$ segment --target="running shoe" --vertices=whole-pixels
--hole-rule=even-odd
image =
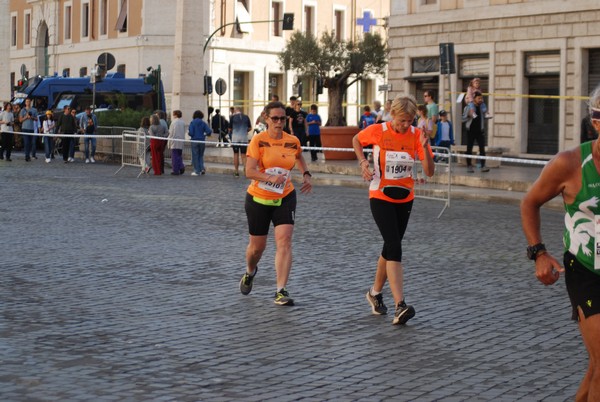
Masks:
[[[395,315],[393,321],[393,325],[401,325],[406,324],[407,321],[415,316],[415,310],[412,305],[408,305],[403,301],[398,304],[395,311]]]
[[[247,295],[251,292],[253,284],[254,276],[255,278],[258,268],[259,267],[256,267],[254,273],[252,276],[246,272],[242,277],[241,281],[240,282],[240,290],[243,295]]]
[[[294,302],[285,288],[284,288],[279,291],[275,293],[275,296],[274,303],[280,305],[293,306]]]
[[[382,295],[380,292],[377,296],[372,296],[369,289],[366,294],[366,298],[367,300],[370,304],[371,305],[373,314],[378,315],[383,315],[387,314],[387,310],[388,310],[383,301]]]

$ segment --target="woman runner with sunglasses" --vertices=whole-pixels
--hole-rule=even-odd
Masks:
[[[429,139],[423,131],[411,125],[417,111],[417,104],[413,96],[397,96],[392,103],[391,110],[392,121],[370,126],[358,133],[353,139],[353,147],[359,161],[363,178],[370,181],[369,194],[371,212],[384,240],[383,248],[377,263],[377,268],[374,283],[365,296],[372,307],[373,314],[383,315],[387,313],[387,308],[384,303],[381,292],[388,277],[396,308],[393,324],[404,324],[416,314],[413,307],[405,303],[403,290],[402,241],[408,222],[414,198],[414,188],[413,169],[416,157],[421,160],[425,174],[430,177],[434,174],[433,154],[429,145]],[[373,171],[370,170],[368,160],[364,158],[363,148],[368,145],[373,145]]]
[[[285,106],[279,102],[270,102],[265,109],[267,130],[255,135],[247,148],[246,177],[252,180],[246,194],[245,207],[249,229],[249,242],[246,252],[246,271],[240,282],[240,292],[246,296],[251,292],[254,278],[257,272],[257,266],[266,247],[269,228],[272,221],[274,227],[276,248],[275,265],[277,287],[274,300],[275,304],[292,306],[294,302],[286,289],[292,263],[292,241],[296,204],[296,192],[291,180],[291,171],[297,162],[302,173],[303,181],[300,189],[301,193],[309,193],[312,189],[310,172],[302,155],[302,150],[298,138],[283,132],[286,119]]]

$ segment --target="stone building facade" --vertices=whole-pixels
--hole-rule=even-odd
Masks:
[[[390,57],[389,80],[395,91],[416,94],[418,101],[423,101],[422,92],[431,88],[439,94],[439,103],[451,110],[458,136],[457,144],[465,141],[460,122],[463,104],[456,102],[459,93],[465,91],[472,77],[482,78],[486,101],[494,117],[488,121],[488,145],[503,148],[513,155],[545,158],[579,143],[580,123],[587,113],[586,100],[591,90],[600,83],[600,10],[596,0],[396,0],[391,2],[391,15],[389,25],[389,45],[392,50]],[[453,43],[455,73],[440,74],[440,44]]]
[[[254,121],[271,94],[278,94],[283,102],[291,95],[299,95],[300,81],[305,102],[327,103],[327,94],[317,95],[314,82],[297,77],[293,72],[282,71],[277,55],[283,49],[291,31],[282,30],[281,19],[284,13],[294,13],[294,28],[320,35],[324,31],[336,31],[341,39],[348,40],[360,35],[363,28],[356,22],[368,12],[373,24],[369,28],[387,37],[384,26],[389,16],[389,0],[301,0],[295,1],[271,0],[11,0],[0,0],[5,12],[0,24],[0,31],[8,33],[9,40],[0,45],[0,53],[10,55],[3,60],[10,60],[0,79],[0,101],[9,99],[11,89],[19,78],[22,64],[30,77],[36,75],[53,75],[88,76],[101,53],[108,51],[116,57],[116,69],[129,77],[144,75],[149,67],[155,68],[160,65],[169,109],[181,109],[187,117],[196,109],[206,110],[208,104],[226,109],[239,104]],[[388,93],[378,91],[385,77],[373,77],[357,83],[347,93],[348,122],[356,121],[360,113],[360,106],[377,99],[384,100]],[[219,77],[227,83],[227,90],[221,98],[215,93],[204,95],[204,74],[212,77],[213,86]],[[327,108],[323,106],[320,111],[325,121]]]

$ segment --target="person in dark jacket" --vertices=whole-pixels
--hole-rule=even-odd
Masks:
[[[202,111],[196,110],[193,115],[193,119],[189,126],[189,130],[188,130],[190,138],[194,141],[204,141],[202,142],[192,142],[191,146],[192,152],[192,161],[194,170],[191,175],[196,176],[205,174],[204,157],[206,136],[210,136],[212,133],[211,129],[203,119],[204,115]]]
[[[63,110],[63,114],[59,118],[56,124],[56,129],[58,133],[65,134],[75,134],[77,130],[77,123],[75,117],[71,113],[71,109],[69,106],[65,106]],[[62,149],[63,159],[64,163],[72,162],[75,161],[71,158],[69,158],[69,153],[73,137],[62,137]]]

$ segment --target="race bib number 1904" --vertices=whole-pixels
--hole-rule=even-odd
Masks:
[[[385,159],[386,158],[384,177],[387,179],[400,179],[405,178],[411,176],[414,164],[414,159],[408,153],[404,152],[386,151]]]

